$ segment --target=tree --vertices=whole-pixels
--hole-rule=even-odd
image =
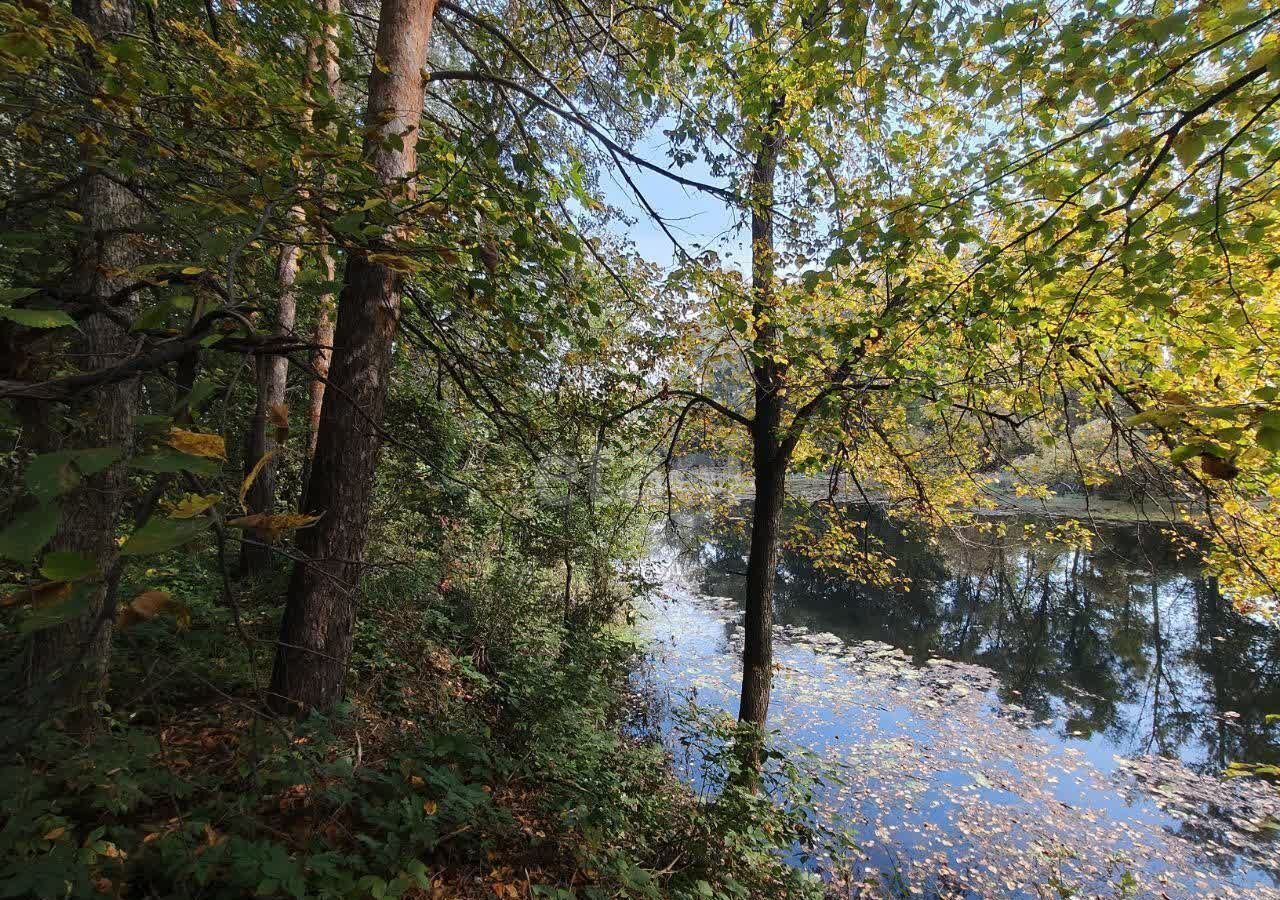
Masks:
[[[405,275],[375,249],[348,255],[338,306],[335,347],[307,495],[308,506],[324,515],[300,543],[307,557],[294,568],[272,677],[271,703],[277,710],[329,709],[341,699],[355,616],[354,590],[368,527],[369,501],[381,437],[382,412]],[[436,5],[435,0],[387,0],[381,7],[374,63],[370,73],[366,118],[371,124],[364,146],[376,189],[381,189],[383,200],[398,204],[412,203],[427,54]],[[393,248],[400,234],[385,234],[382,253]]]
[[[75,588],[82,611],[65,621],[35,632],[29,645],[28,688],[32,702],[47,703],[56,698],[82,713],[101,695],[106,683],[114,613],[114,587],[118,576],[115,534],[126,486],[125,463],[131,454],[137,386],[125,381],[90,391],[69,407],[63,428],[49,408],[28,405],[28,425],[33,445],[44,453],[62,452],[76,484],[66,495],[59,527],[49,546],[50,554],[64,554],[58,558],[92,561],[100,576]],[[137,259],[133,229],[139,217],[139,204],[128,186],[121,183],[110,143],[85,154],[78,193],[81,234],[74,259],[72,289],[84,303],[130,307],[129,270]],[[111,103],[114,99],[101,83],[96,61],[104,46],[133,30],[133,18],[130,4],[87,0],[75,4],[74,13],[87,27],[87,38],[79,45],[83,63],[77,85],[83,96]],[[90,371],[124,361],[133,348],[125,325],[103,311],[84,317],[68,352],[83,370]],[[102,448],[79,453],[78,448]]]
[[[970,510],[996,502],[988,469],[1000,463],[1001,436],[1041,429],[1071,437],[1070,410],[1083,398],[1113,427],[1114,440],[1144,457],[1179,443],[1166,433],[1153,444],[1136,413],[1154,383],[1167,383],[1160,355],[1183,345],[1199,360],[1202,342],[1133,305],[1134,297],[1169,298],[1192,284],[1205,300],[1231,290],[1233,257],[1220,244],[1227,195],[1203,159],[1207,135],[1221,135],[1219,165],[1247,194],[1230,212],[1260,238],[1273,182],[1267,149],[1274,102],[1274,14],[1211,8],[1121,20],[1106,2],[1061,17],[1047,7],[952,7],[939,3],[850,5],[819,2],[681,3],[657,8],[638,88],[671,116],[677,164],[701,154],[711,170],[740,184],[750,222],[750,284],[710,255],[686,253],[679,285],[706,301],[707,341],[689,373],[659,396],[682,399],[676,434],[692,413],[719,416],[748,438],[728,440],[748,458],[757,493],[747,573],[747,617],[740,719],[760,726],[767,720],[771,657],[772,587],[787,471],[826,471],[852,479],[856,494],[940,527],[966,520]],[[1198,454],[1229,461],[1182,475],[1213,511],[1231,508],[1238,524],[1250,505],[1215,500],[1240,455],[1222,442],[1271,427],[1266,395],[1240,407],[1247,390],[1217,374],[1199,414],[1203,422],[1224,399],[1246,419],[1213,438],[1215,450],[1190,441],[1168,458],[1175,466]],[[1256,361],[1271,329],[1258,279],[1233,294],[1242,311],[1214,339]],[[1131,250],[1136,219],[1168,223],[1158,258],[1151,240]],[[710,375],[736,359],[743,374],[727,392]],[[1263,560],[1272,541],[1255,524],[1252,559]],[[1266,391],[1273,374],[1251,366],[1248,386]],[[1257,272],[1242,254],[1233,259],[1237,284]],[[1101,116],[1076,102],[1082,91],[1093,91]],[[1140,197],[1165,212],[1137,216]],[[1202,133],[1201,116],[1228,114]],[[1253,145],[1231,163],[1232,144]]]
[[[310,363],[312,375],[310,380],[307,419],[308,437],[306,460],[301,479],[305,491],[318,439],[326,381],[329,373],[334,334],[334,306],[332,293],[327,291],[321,295],[315,318]],[[328,96],[337,99],[340,83],[337,36],[337,19],[341,12],[338,0],[321,0],[325,17],[321,39],[312,43],[309,52],[317,56],[317,70],[323,74],[323,82]],[[322,272],[327,283],[333,283],[336,276],[335,261],[332,248],[326,243],[319,250]]]
[[[276,503],[276,457],[280,450],[277,435],[287,436],[288,422],[287,386],[289,357],[282,355],[262,359],[255,370],[257,393],[255,407],[246,432],[244,459],[246,476],[254,474],[248,493],[248,510],[271,515]],[[300,189],[299,202],[290,208],[288,216],[293,227],[295,240],[280,247],[276,272],[277,292],[274,331],[281,338],[293,337],[298,313],[297,283],[307,234],[307,216],[303,204],[306,189]],[[319,9],[319,36],[306,40],[306,75],[302,91],[335,98],[338,90],[337,27],[338,6],[335,0],[324,0]],[[326,291],[319,296],[312,341],[313,347],[309,363],[314,373],[309,382],[307,473],[314,450],[333,339],[332,294]],[[241,543],[241,573],[259,576],[270,568],[271,548],[259,541],[248,538]],[[317,250],[326,283],[336,278],[333,256],[327,244],[321,243]],[[302,128],[310,129],[313,119],[312,102],[310,97],[301,110]]]

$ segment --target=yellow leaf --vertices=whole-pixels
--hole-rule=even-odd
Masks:
[[[390,253],[369,253],[366,258],[372,263],[386,266],[394,271],[407,274],[411,274],[420,271],[424,268],[422,263],[400,254]]]
[[[205,512],[221,498],[221,494],[200,495],[196,494],[190,494],[174,505],[169,514],[169,518],[182,519],[188,519],[193,518]]]
[[[65,834],[67,829],[64,827],[58,827],[50,831],[43,835],[42,839],[46,841],[56,841]]]
[[[427,816],[431,816],[435,815],[438,809],[438,803],[434,800],[426,800],[423,804],[423,811]]]
[[[286,513],[278,514],[256,513],[228,521],[228,525],[252,531],[268,543],[276,543],[285,532],[309,526],[320,519],[320,515],[309,515],[298,513]]]
[[[246,504],[247,495],[253,483],[267,462],[275,456],[278,452],[279,448],[274,448],[261,456],[243,481],[239,493],[239,501],[243,510],[248,514],[248,508]]]
[[[181,274],[192,276],[204,273],[205,269],[203,267],[189,266],[181,269]]]
[[[199,433],[171,427],[166,444],[180,452],[202,457],[226,460],[227,458],[224,439],[220,435]]]

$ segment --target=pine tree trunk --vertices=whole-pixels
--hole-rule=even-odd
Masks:
[[[44,410],[32,444],[47,452],[61,448],[120,447],[124,458],[102,472],[86,478],[63,498],[60,526],[48,549],[74,552],[94,559],[103,577],[80,588],[90,591],[86,611],[72,620],[34,633],[28,648],[26,679],[28,698],[33,704],[69,706],[73,717],[86,725],[92,722],[91,704],[102,696],[106,683],[112,634],[114,585],[109,578],[117,558],[116,530],[127,482],[125,459],[131,456],[137,385],[128,381],[89,392],[68,409],[66,429],[57,426]],[[130,281],[128,271],[137,260],[130,227],[139,217],[138,203],[130,191],[89,162],[85,167],[78,200],[84,231],[74,265],[76,292],[102,302]],[[70,349],[71,357],[85,371],[120,363],[133,349],[127,331],[102,314],[94,314],[81,321]],[[95,0],[77,0],[72,8],[96,39],[108,41],[133,29],[131,5]],[[84,96],[93,96],[96,89],[92,51],[85,48]]]
[[[303,532],[300,547],[307,559],[297,564],[291,580],[271,684],[270,706],[281,713],[331,709],[342,697],[356,611],[359,568],[364,549],[393,338],[398,324],[403,275],[353,250],[348,259],[338,304],[337,337],[329,378],[335,389],[325,393],[316,451],[307,492],[309,509],[324,513],[318,525]],[[394,189],[414,172],[424,88],[423,76],[436,0],[385,0],[381,9],[374,67],[371,71],[366,121],[382,123],[366,141],[365,152],[381,184]],[[390,134],[402,136],[402,149],[387,149],[383,139]]]

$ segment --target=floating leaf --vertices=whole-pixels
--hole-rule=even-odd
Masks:
[[[284,533],[311,525],[320,519],[321,515],[309,515],[298,513],[285,513],[279,514],[257,513],[228,521],[228,525],[252,531],[268,543],[276,543]]]
[[[195,456],[223,460],[227,460],[225,442],[221,435],[200,433],[176,428],[171,428],[166,443],[174,449],[182,453]]]
[[[141,622],[150,620],[162,612],[173,616],[179,628],[184,630],[190,626],[190,611],[185,605],[174,601],[169,593],[157,590],[150,590],[138,594],[128,605],[121,608],[117,613],[116,621],[117,627],[124,629]]]
[[[210,397],[218,391],[219,387],[217,383],[206,380],[199,380],[195,384],[189,394],[178,403],[174,410],[185,408],[193,412],[197,411]]]
[[[164,552],[189,542],[208,526],[208,518],[174,519],[152,517],[127,540],[120,550],[121,555],[127,556],[148,555]]]
[[[1199,158],[1205,147],[1205,139],[1203,134],[1194,130],[1189,130],[1183,132],[1175,142],[1174,149],[1180,163],[1185,167],[1189,167]]]
[[[158,329],[174,310],[173,304],[168,300],[162,300],[147,308],[133,321],[130,330],[136,332]]]
[[[74,465],[71,453],[67,451],[62,451],[43,454],[32,459],[27,466],[24,477],[28,490],[38,498],[46,502],[71,490],[79,484],[81,479],[80,473]]]
[[[1205,452],[1200,457],[1201,470],[1207,475],[1213,478],[1223,480],[1233,480],[1239,473],[1239,469],[1233,461],[1221,458],[1214,454]]]
[[[1257,442],[1260,447],[1272,452],[1280,452],[1280,428],[1264,426],[1258,429],[1257,434]]]

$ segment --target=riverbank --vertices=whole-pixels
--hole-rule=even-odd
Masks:
[[[1031,516],[1044,518],[1089,520],[1102,523],[1131,524],[1148,524],[1172,527],[1187,527],[1198,513],[1198,507],[1190,501],[1172,503],[1162,498],[1153,498],[1144,502],[1067,493],[1036,497],[1021,496],[996,482],[984,494],[990,504],[968,510],[984,518]],[[671,474],[672,493],[677,496],[705,495],[727,503],[754,500],[754,492],[749,473],[717,466],[673,470]],[[793,499],[812,502],[829,499],[837,502],[882,505],[888,501],[871,490],[865,495],[850,488],[846,479],[833,496],[831,480],[825,477],[791,475],[787,479],[787,495]]]

